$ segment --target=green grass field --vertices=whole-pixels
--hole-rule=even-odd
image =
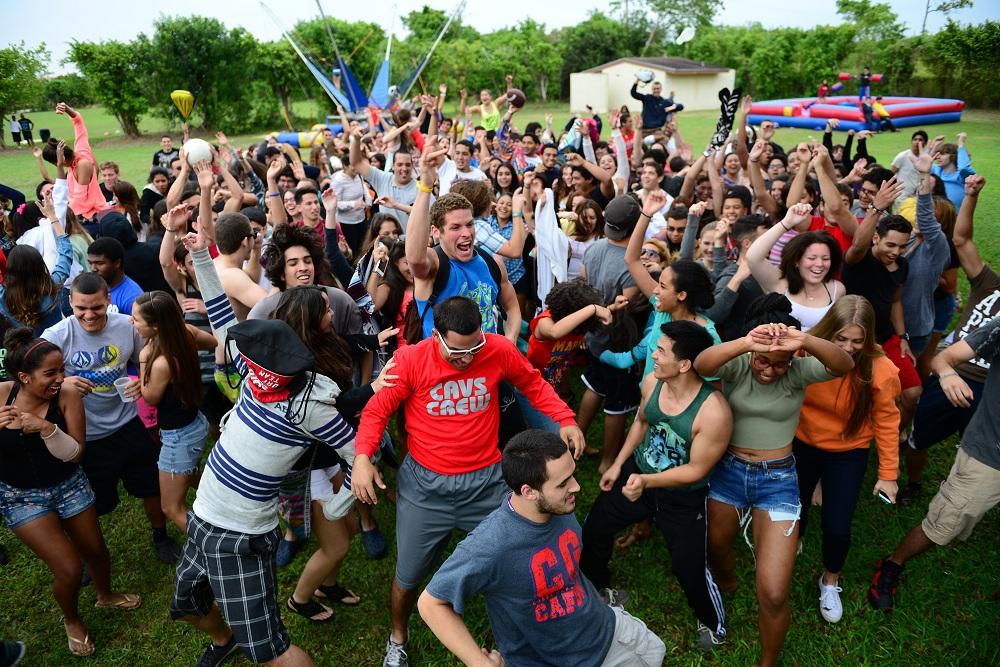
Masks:
[[[842,577],[845,618],[832,626],[819,617],[817,579],[822,568],[816,512],[792,581],[792,623],[783,655],[783,664],[805,667],[956,665],[975,667],[1000,664],[1000,603],[993,596],[1000,587],[1000,512],[988,513],[968,542],[933,551],[910,563],[904,573],[897,610],[889,617],[868,609],[864,596],[873,567],[925,513],[929,496],[912,508],[887,507],[869,496],[876,466],[873,459],[855,519],[854,545]],[[170,623],[167,614],[174,572],[154,559],[141,504],[128,498],[116,512],[102,521],[113,563],[113,579],[117,590],[141,592],[146,602],[136,613],[93,610],[94,588],[81,591],[83,617],[98,648],[88,664],[104,666],[191,665],[201,653],[205,638],[184,624]],[[695,621],[670,573],[669,556],[659,535],[612,558],[615,586],[631,591],[629,611],[646,621],[668,644],[666,665],[751,665],[757,657],[756,603],[753,591],[753,556],[743,543],[738,544],[741,589],[725,599],[729,637],[726,645],[708,660],[693,651]],[[389,622],[389,589],[395,556],[379,562],[368,561],[356,540],[342,571],[341,582],[365,598],[358,608],[337,607],[335,622],[317,627],[290,613],[282,615],[294,642],[308,650],[319,665],[380,665]],[[26,665],[66,665],[78,662],[68,654],[59,612],[49,591],[50,573],[8,530],[0,530],[0,541],[12,558],[3,568],[0,637],[24,639],[30,647]],[[135,141],[103,136],[114,131],[116,122],[98,109],[85,110],[98,159],[119,162],[125,178],[140,184],[158,144],[157,126],[142,128],[152,134]],[[962,123],[927,128],[950,137],[965,130],[976,169],[991,182],[1000,172],[1000,112],[970,111]],[[976,240],[986,260],[997,267],[1000,259],[996,220],[1000,211],[1000,180],[987,185],[978,210]],[[410,656],[414,665],[457,665],[416,616],[411,622]],[[30,153],[23,149],[0,152],[0,182],[31,191],[38,179]],[[684,113],[680,129],[695,147],[705,144],[715,125],[715,113]],[[581,522],[597,494],[597,461],[589,458],[579,463],[578,478],[583,487],[578,504]],[[933,448],[926,479],[931,490],[947,475],[957,442],[950,441]],[[874,138],[870,151],[885,162],[908,145],[908,131]],[[483,605],[477,601],[464,618],[481,643],[492,646]],[[281,604],[290,594],[308,555],[301,554],[290,567],[280,572],[278,597]],[[70,136],[69,120],[36,114],[36,127],[50,127],[56,136]],[[392,505],[383,501],[375,509],[381,525],[391,541],[395,517]],[[518,119],[521,124],[553,112],[559,125],[568,114],[565,108],[527,109]],[[817,133],[782,129],[775,139],[786,147]],[[600,422],[587,435],[591,443],[601,442]],[[233,138],[242,145],[257,138],[246,136]],[[241,657],[229,664],[250,664]]]

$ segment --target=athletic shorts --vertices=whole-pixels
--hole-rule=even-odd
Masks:
[[[614,415],[631,413],[639,406],[641,395],[639,378],[629,369],[619,369],[605,364],[591,354],[587,368],[581,377],[583,384],[590,390],[604,399],[603,409],[605,414]]]
[[[666,649],[664,642],[640,620],[619,607],[611,607],[615,617],[615,628],[612,641],[601,667],[659,667],[664,660]]]
[[[896,366],[899,372],[899,377],[903,390],[921,386],[921,380],[912,361],[907,357],[903,355],[900,348],[901,340],[898,336],[894,335],[881,344],[885,354]]]
[[[937,375],[931,375],[924,385],[913,420],[913,428],[907,445],[914,450],[925,450],[955,434],[961,435],[970,422],[983,394],[984,385],[978,382],[965,380],[974,395],[969,408],[955,407],[947,398],[940,385],[940,380]]]
[[[51,487],[39,488],[24,488],[14,487],[0,482],[0,515],[9,528],[13,530],[51,513],[56,513],[61,520],[67,520],[89,509],[95,503],[95,496],[87,479],[79,466],[67,479]]]
[[[935,544],[943,546],[955,539],[966,540],[982,517],[1000,502],[1000,471],[988,466],[967,454],[964,449],[959,448],[948,478],[942,483],[937,493],[931,501],[926,515],[921,525],[924,533]]]
[[[503,480],[499,463],[468,473],[453,475],[443,475],[425,468],[408,455],[400,467],[396,477],[397,491],[396,519],[397,562],[395,576],[400,587],[409,590],[416,590],[436,565],[455,528],[469,533],[488,515],[499,507],[509,489]]]
[[[87,441],[82,466],[95,494],[98,516],[114,511],[119,501],[118,482],[122,482],[128,494],[138,498],[151,498],[159,495],[158,470],[158,453],[144,426],[138,417],[134,417],[116,431],[105,437]]]
[[[174,621],[187,616],[206,617],[215,601],[244,654],[254,663],[263,663],[273,660],[286,652],[291,644],[289,636],[280,618],[276,597],[277,589],[275,552],[282,536],[278,528],[264,534],[254,535],[221,529],[200,519],[192,512],[187,514],[187,537],[180,563],[177,568],[175,593],[169,612]]]

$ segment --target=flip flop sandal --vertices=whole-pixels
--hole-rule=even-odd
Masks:
[[[360,604],[361,598],[351,591],[343,587],[339,583],[334,585],[322,585],[318,587],[314,593],[316,597],[352,607]],[[353,602],[345,601],[349,598],[357,598],[357,601]]]
[[[122,599],[115,602],[109,602],[103,603],[99,601],[95,604],[95,608],[102,609],[112,608],[127,611],[138,609],[142,604],[142,599],[138,594],[122,593]]]
[[[295,601],[293,597],[289,597],[286,604],[287,608],[291,611],[317,624],[327,623],[333,620],[334,616],[331,609],[311,599],[306,603],[299,603]],[[315,618],[328,611],[332,613],[326,618]]]
[[[94,644],[89,638],[89,634],[82,640],[72,637],[67,628],[66,633],[68,649],[72,655],[79,657],[86,657],[91,655],[95,652],[96,648]],[[65,630],[65,622],[64,627]]]

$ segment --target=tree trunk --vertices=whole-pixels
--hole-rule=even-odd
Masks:
[[[124,133],[127,137],[137,137],[140,135],[138,127],[137,119],[123,114],[115,114]]]
[[[544,104],[548,103],[547,96],[548,77],[543,74],[539,76],[538,84],[541,101]]]

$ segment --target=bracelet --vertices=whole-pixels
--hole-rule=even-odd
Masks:
[[[522,217],[523,219],[524,215],[522,212],[513,212],[512,215],[513,218]]]
[[[644,212],[640,212],[640,217],[644,216],[651,220],[651,216],[648,214]]]
[[[416,182],[416,186],[419,192],[430,194],[433,192],[433,188],[425,186],[421,181],[417,180]]]
[[[282,195],[278,192],[268,192],[267,195],[269,197],[279,197]]]
[[[597,304],[596,303],[591,305],[595,306],[594,307],[594,317],[597,317],[599,312]]]
[[[939,375],[938,374],[939,380],[942,379],[953,376],[957,376],[959,374],[955,371],[950,371]]]

